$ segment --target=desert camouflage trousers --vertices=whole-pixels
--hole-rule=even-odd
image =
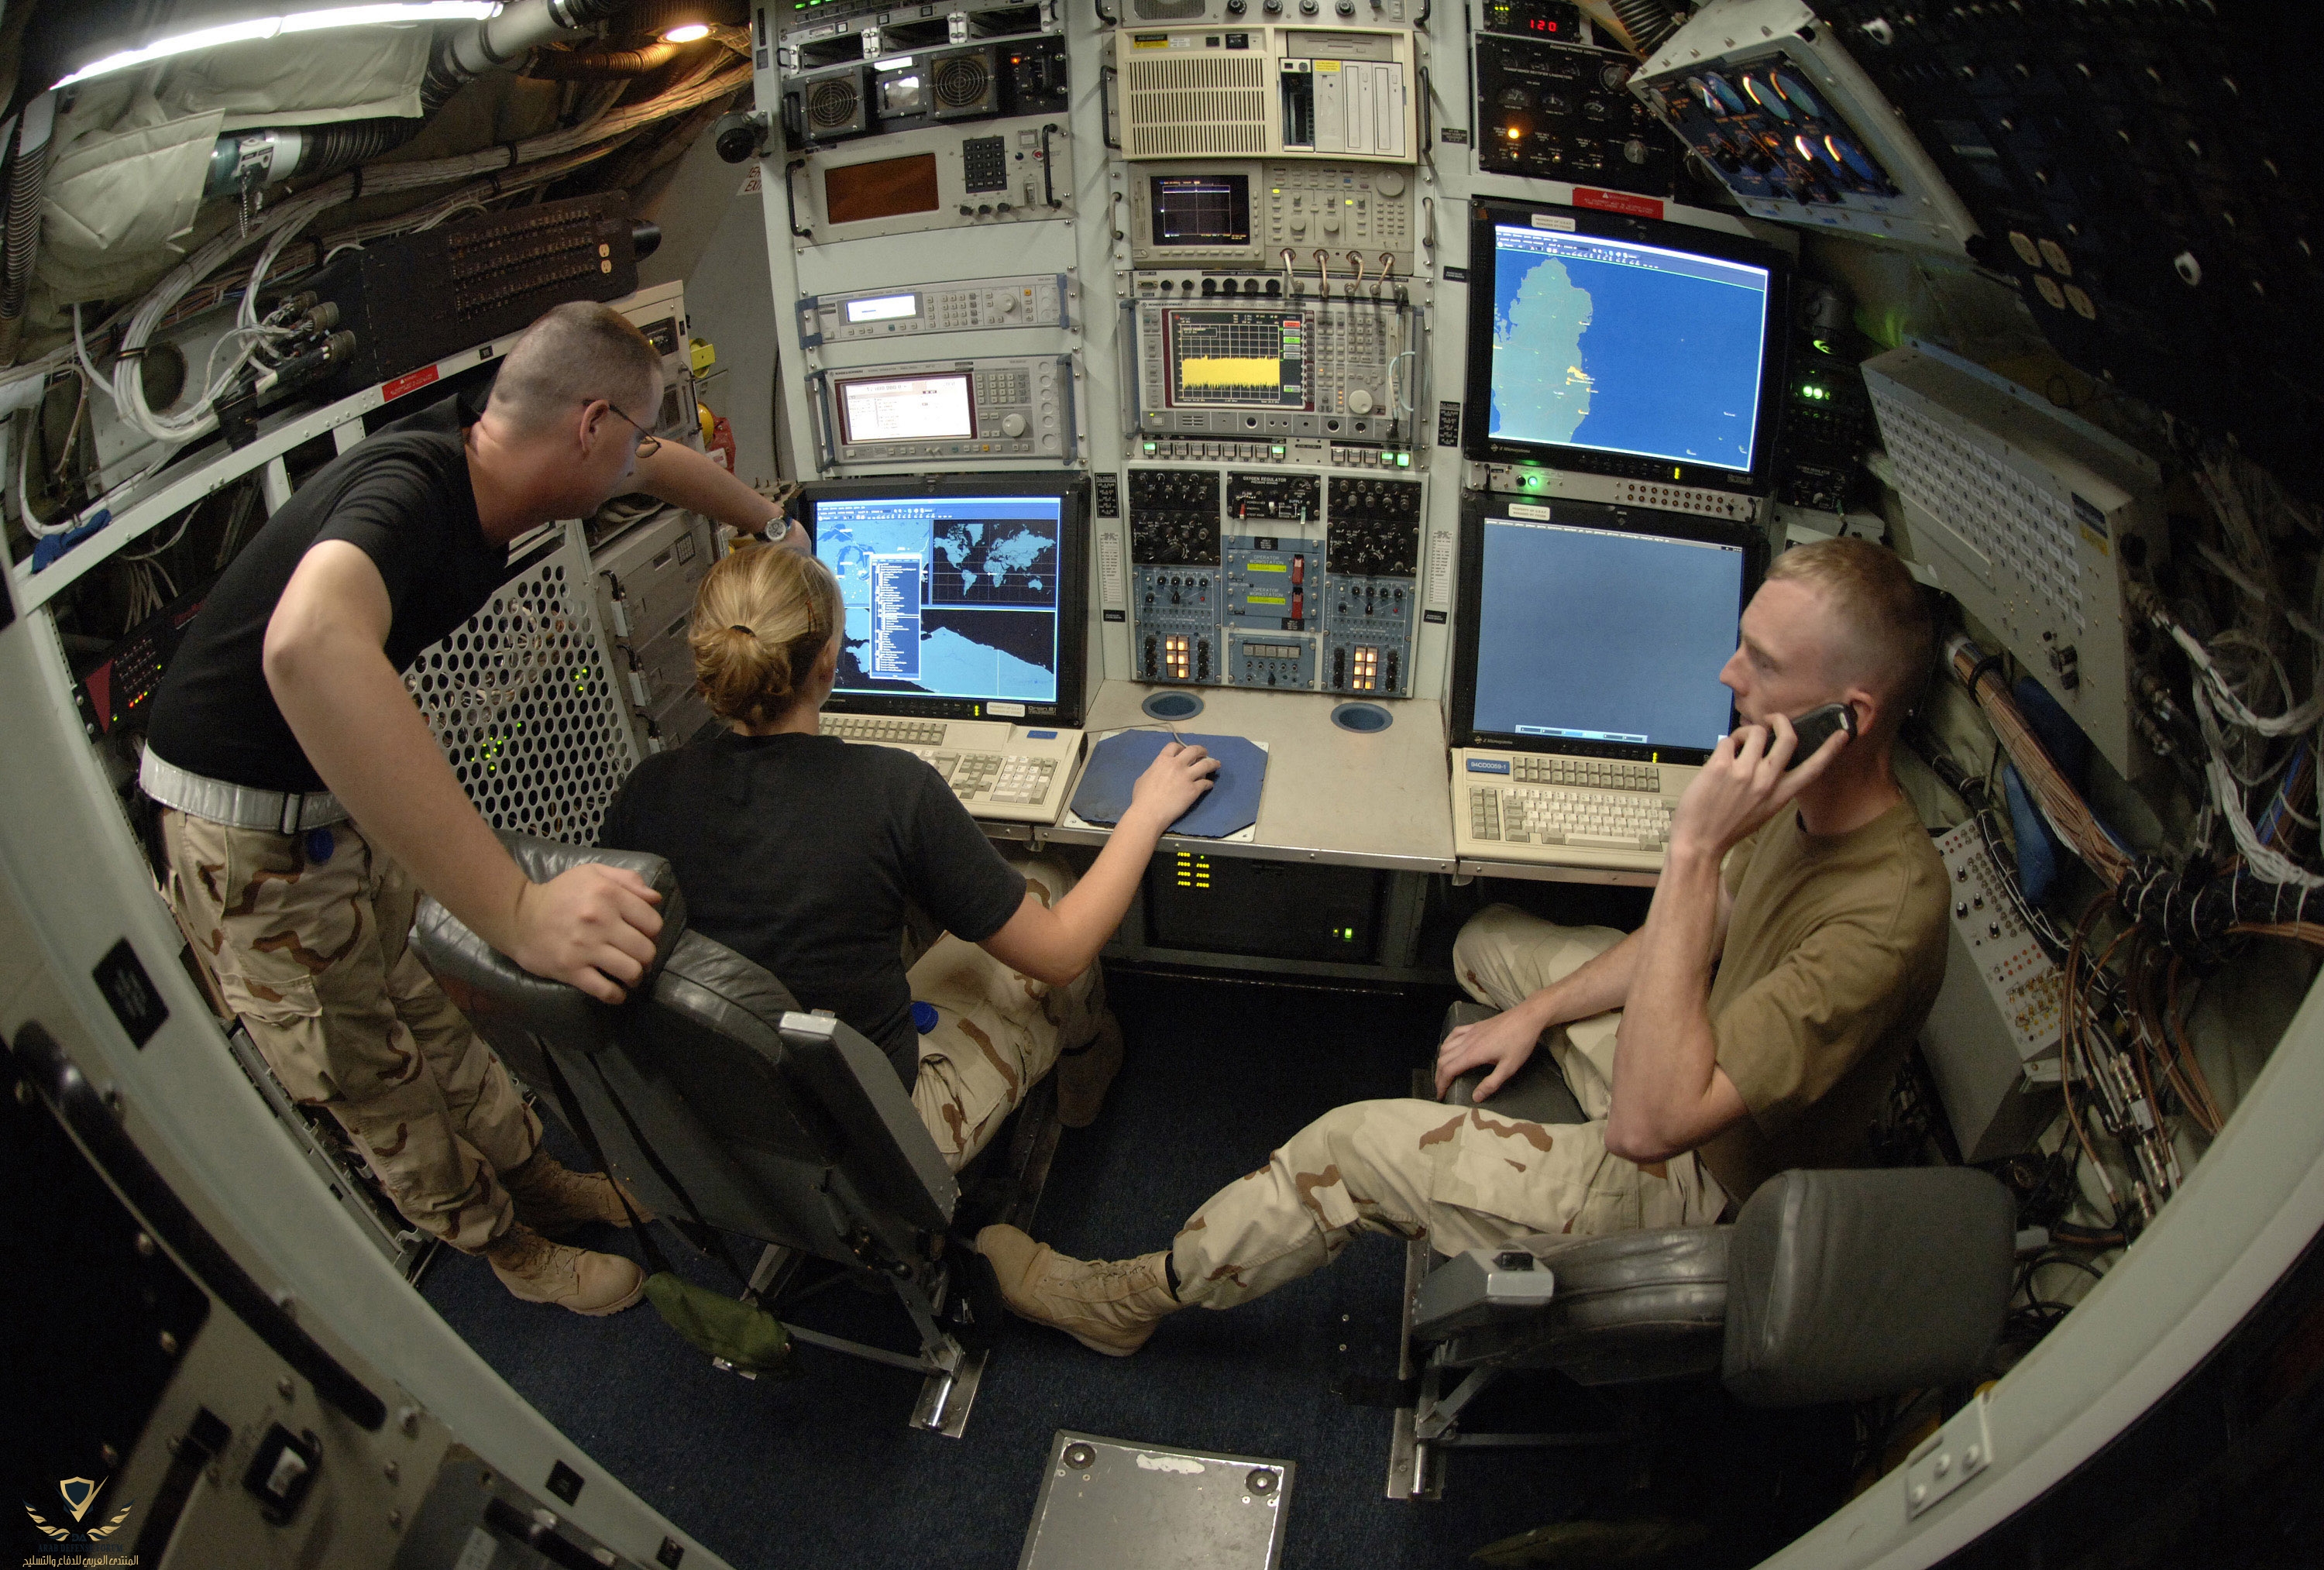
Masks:
[[[1341,1106],[1294,1134],[1261,1168],[1219,1190],[1173,1240],[1173,1264],[1182,1301],[1224,1308],[1267,1292],[1326,1264],[1361,1232],[1426,1240],[1439,1254],[1496,1247],[1543,1234],[1590,1235],[1713,1223],[1727,1197],[1691,1153],[1641,1167],[1608,1152],[1604,1139],[1618,1011],[1553,1030],[1545,1040],[1590,1123],[1547,1125],[1421,1099],[1379,1100]],[[1568,974],[1622,938],[1610,929],[1562,927],[1496,905],[1467,923],[1454,946],[1455,970],[1473,997],[1502,1009]]]
[[[1012,970],[980,948],[918,919],[908,930],[903,945],[912,997],[935,1006],[939,1023],[920,1039],[920,1064],[911,1099],[949,1166],[955,1171],[983,1149],[1004,1120],[1064,1052],[1081,1049],[1092,1040],[1104,1006],[1101,970],[1094,963],[1070,985],[1058,989]],[[1010,864],[1028,879],[1028,891],[1052,909],[1076,882],[1072,870],[1052,858],[1010,857]]]
[[[419,892],[401,868],[346,822],[294,835],[228,827],[170,809],[162,813],[171,899],[261,1054],[295,1100],[329,1112],[347,1133],[401,1213],[416,1226],[462,1251],[477,1252],[510,1223],[512,1203],[495,1174],[520,1165],[535,1152],[541,1128],[496,1056],[475,1033],[407,942]]]

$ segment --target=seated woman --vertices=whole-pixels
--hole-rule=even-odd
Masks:
[[[1169,745],[1135,785],[1132,804],[1088,871],[1079,877],[1050,858],[1003,858],[943,779],[912,753],[818,735],[818,712],[835,683],[844,618],[835,580],[810,555],[751,546],[716,564],[698,588],[690,638],[699,686],[728,733],[642,761],[606,813],[599,843],[667,857],[686,898],[690,925],[765,967],[808,1009],[827,1009],[887,1052],[939,1149],[955,1171],[981,1150],[1030,1087],[1060,1060],[1060,1119],[1075,1127],[1090,1122],[1120,1059],[1120,1033],[1104,1009],[1094,958],[1120,922],[1161,832],[1209,789],[1218,764],[1199,747]],[[916,1028],[914,999],[934,1005],[934,1026]]]

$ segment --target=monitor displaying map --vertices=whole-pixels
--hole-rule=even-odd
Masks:
[[[1056,704],[1059,692],[1064,502],[1058,495],[922,495],[820,497],[812,509],[816,555],[838,578],[846,619],[835,693],[908,694],[991,703]]]
[[[1489,439],[1497,443],[1555,447],[1743,472],[1752,471],[1764,439],[1760,408],[1773,291],[1770,269],[1724,257],[1600,234],[1493,224]]]

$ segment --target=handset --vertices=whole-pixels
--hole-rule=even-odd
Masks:
[[[1793,723],[1797,738],[1795,748],[1785,766],[1786,772],[1801,764],[1821,748],[1835,731],[1844,730],[1852,740],[1858,734],[1851,706],[1842,703],[1827,703],[1794,719]]]

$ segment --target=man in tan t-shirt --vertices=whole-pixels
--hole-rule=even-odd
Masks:
[[[1455,945],[1455,968],[1472,994],[1503,1012],[1447,1035],[1437,1062],[1438,1094],[1470,1069],[1489,1069],[1474,1097],[1485,1104],[1545,1039],[1588,1122],[1551,1125],[1417,1099],[1354,1103],[1319,1118],[1195,1212],[1167,1250],[1117,1262],[1070,1260],[1009,1226],[987,1227],[977,1239],[1012,1310],[1115,1356],[1137,1351],[1161,1317],[1188,1304],[1228,1308],[1319,1268],[1364,1230],[1422,1238],[1446,1254],[1545,1233],[1588,1234],[1713,1223],[1774,1172],[1858,1160],[1878,1105],[1935,996],[1944,969],[1943,866],[1891,772],[1891,748],[1934,662],[1930,614],[1902,563],[1878,546],[1840,538],[1779,556],[1742,619],[1740,647],[1721,672],[1743,722],[1713,753],[1676,808],[1665,868],[1640,932],[1562,928],[1498,905],[1468,923]],[[1788,718],[1830,702],[1848,704],[1858,725],[1786,773],[1796,739]]]

